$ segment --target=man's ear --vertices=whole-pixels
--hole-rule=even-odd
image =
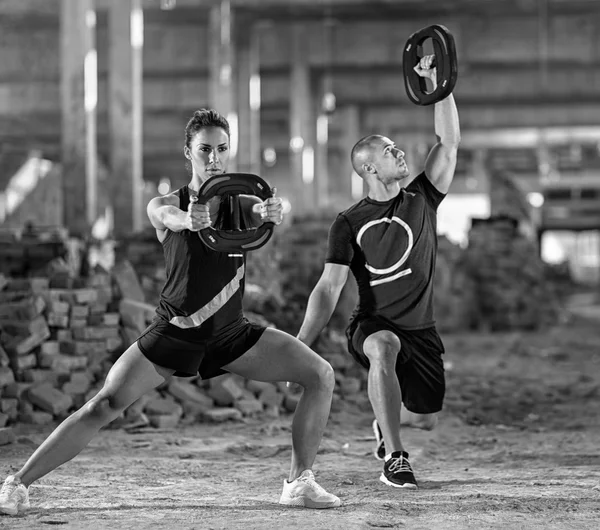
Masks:
[[[375,166],[371,163],[366,163],[364,164],[363,165],[363,170],[367,173],[375,173]]]
[[[184,146],[184,156],[189,160],[191,160],[191,154],[190,150],[188,146]]]

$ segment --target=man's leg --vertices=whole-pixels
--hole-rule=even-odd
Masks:
[[[133,344],[120,357],[109,371],[104,385],[98,394],[60,424],[38,448],[15,476],[27,487],[33,482],[70,460],[82,451],[101,428],[115,419],[129,406],[147,392],[163,383],[175,371],[157,367],[143,356],[137,344]]]
[[[430,431],[434,429],[438,421],[437,413],[423,414],[415,413],[410,411],[402,404],[400,419],[401,425],[414,428]]]
[[[387,454],[397,451],[404,451],[400,436],[400,414],[402,399],[401,391],[395,367],[397,358],[401,347],[399,338],[389,330],[381,330],[370,335],[364,340],[363,351],[369,360],[370,364],[368,375],[368,394],[378,425],[382,432]]]
[[[334,373],[330,364],[302,342],[288,334],[268,327],[257,343],[242,356],[222,368],[249,379],[268,382],[287,381],[296,383],[303,387],[304,391],[295,411],[292,426],[292,463],[288,480],[293,481],[305,470],[311,469],[315,459],[329,415],[335,382]]]

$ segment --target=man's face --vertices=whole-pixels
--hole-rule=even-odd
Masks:
[[[226,172],[229,160],[230,153],[229,146],[229,138],[225,130],[219,127],[205,127],[196,133],[190,142],[190,146],[184,149],[185,156],[191,161],[193,171],[200,179],[203,182],[214,175]]]
[[[378,179],[385,184],[395,181],[403,180],[409,176],[410,172],[405,162],[404,157],[405,153],[396,147],[395,143],[383,136],[381,140],[374,145],[371,157],[372,162],[377,172]]]

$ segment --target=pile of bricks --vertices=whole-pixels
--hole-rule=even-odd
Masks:
[[[472,327],[492,331],[516,329],[536,329],[554,324],[560,317],[560,298],[557,292],[557,287],[547,274],[545,265],[540,257],[537,242],[520,232],[518,221],[507,216],[494,216],[484,219],[474,219],[469,236],[469,247],[465,250],[461,263],[462,270],[466,271],[474,286],[475,297]]]
[[[13,439],[7,434],[13,424],[20,422],[42,425],[62,420],[81,406],[98,392],[112,364],[154,318],[155,306],[145,302],[144,291],[131,264],[122,261],[110,273],[96,272],[85,279],[71,277],[62,273],[46,278],[9,278],[0,274],[0,443]],[[240,420],[244,417],[261,415],[272,417],[295,410],[300,394],[297,388],[289,388],[283,383],[263,383],[228,374],[205,381],[198,378],[176,378],[144,396],[113,423],[113,427],[131,428],[149,425],[159,428],[171,428],[183,422]],[[266,322],[260,315],[254,315],[255,320]]]
[[[20,230],[14,229],[0,229],[0,236],[0,275],[20,277],[31,275],[42,269],[49,262],[57,258],[64,258],[68,252],[66,243],[67,237],[65,230],[58,227],[39,227],[27,226]]]

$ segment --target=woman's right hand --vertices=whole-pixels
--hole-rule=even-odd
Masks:
[[[186,219],[187,225],[187,229],[191,231],[196,232],[211,226],[211,221],[209,208],[208,204],[199,204],[196,196],[191,196]]]

